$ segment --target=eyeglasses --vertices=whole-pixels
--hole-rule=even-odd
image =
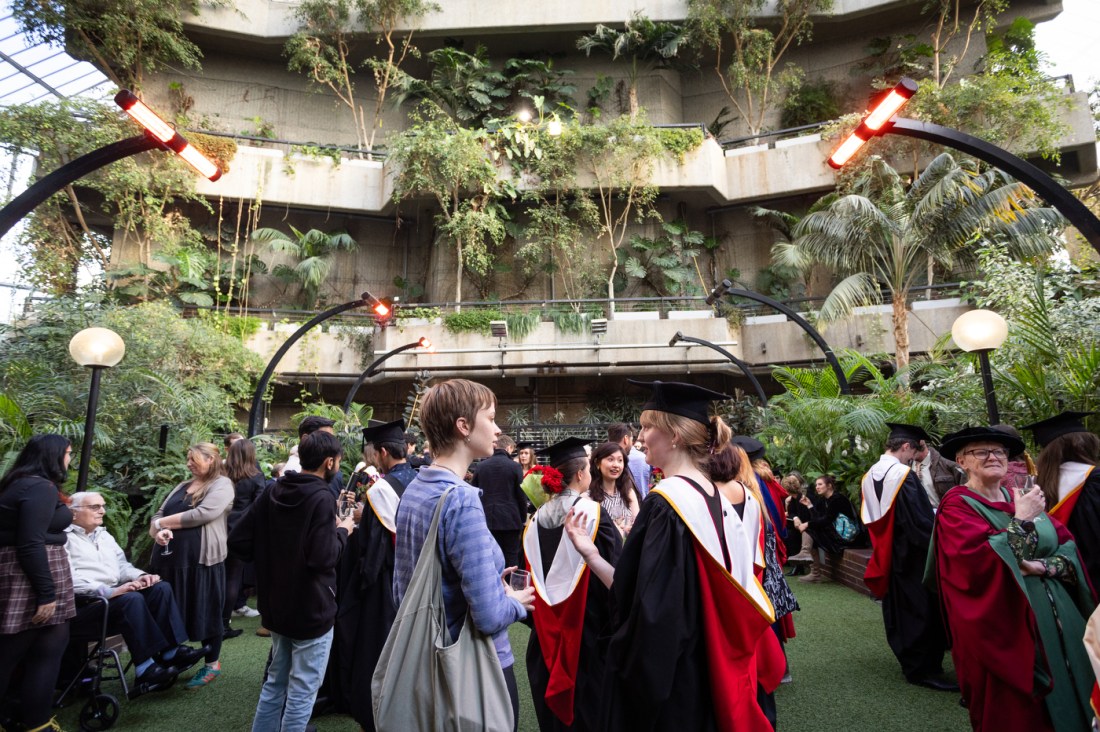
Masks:
[[[999,449],[977,449],[966,451],[962,454],[971,455],[980,460],[985,460],[992,456],[993,457],[999,460],[1006,460],[1008,456],[1008,452],[1006,450],[997,448]]]
[[[76,506],[72,508],[85,509],[98,512],[107,510],[105,504],[86,504],[84,505]]]

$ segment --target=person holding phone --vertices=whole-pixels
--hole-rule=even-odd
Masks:
[[[1001,485],[1010,459],[1024,450],[1023,442],[1017,437],[985,427],[971,427],[947,436],[939,452],[960,465],[969,475],[966,483],[950,489],[941,501],[935,523],[929,572],[938,590],[945,623],[953,641],[952,654],[961,690],[975,730],[1089,730],[1093,714],[1088,702],[1095,678],[1083,644],[1085,621],[1095,607],[1091,590],[1071,533],[1045,511],[1046,501],[1042,487],[1023,478],[1011,493]]]

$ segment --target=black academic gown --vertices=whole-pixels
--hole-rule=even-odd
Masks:
[[[599,635],[607,625],[610,612],[609,591],[595,575],[589,575],[574,701],[574,724],[567,726],[550,710],[545,701],[545,695],[550,675],[542,654],[537,633],[531,633],[526,656],[527,670],[536,714],[541,732],[555,732],[563,730],[600,730],[599,720],[602,674],[602,657],[597,647]],[[598,529],[594,542],[601,557],[611,565],[616,567],[622,548],[621,534],[601,506]],[[563,528],[549,529],[537,527],[544,570],[549,571],[559,544],[563,537]]]
[[[1092,471],[1080,489],[1080,493],[1069,520],[1066,525],[1073,535],[1085,564],[1085,569],[1093,588],[1094,592],[1100,592],[1100,467]]]
[[[644,501],[620,555],[611,592],[611,622],[607,635],[601,639],[605,659],[604,682],[601,691],[601,730],[631,732],[666,730],[673,732],[704,732],[717,729],[708,667],[706,641],[702,623],[701,592],[692,533],[662,496],[652,492]]]
[[[899,489],[893,506],[894,516],[893,550],[887,595],[883,598],[882,607],[887,640],[907,679],[916,680],[941,673],[943,657],[947,644],[938,602],[924,584],[924,575],[935,515],[925,490],[914,472],[909,472]]]
[[[358,529],[349,537],[337,569],[337,613],[331,651],[324,681],[315,706],[315,715],[334,711],[351,715],[364,731],[371,732],[375,729],[370,688],[376,664],[396,615],[392,591],[394,563],[394,537],[377,518],[370,505],[365,505]],[[399,478],[413,479],[416,475],[403,464],[386,476],[400,497],[406,485]],[[401,476],[393,475],[400,470]]]

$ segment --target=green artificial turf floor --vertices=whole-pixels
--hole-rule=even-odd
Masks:
[[[779,688],[777,699],[780,731],[843,732],[850,730],[945,732],[961,732],[969,727],[965,711],[958,706],[958,695],[928,690],[906,684],[884,638],[880,607],[867,598],[836,584],[809,585],[791,580],[802,609],[795,617],[797,636],[787,647],[794,682]],[[185,690],[185,676],[168,691],[147,695],[131,702],[120,700],[122,711],[112,730],[203,731],[235,732],[248,730],[258,697],[269,641],[254,635],[259,619],[234,619],[234,626],[245,630],[245,634],[224,643],[222,657],[223,674],[206,688]],[[524,626],[514,625],[511,633],[521,700],[520,731],[538,732],[522,662],[529,632]],[[334,715],[313,720],[320,732],[354,732],[358,726],[348,717]],[[68,732],[78,730],[77,714],[84,700],[78,699],[59,712],[58,720]],[[104,685],[104,692],[121,696],[117,682]]]

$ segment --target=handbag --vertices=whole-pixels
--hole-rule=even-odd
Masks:
[[[443,506],[453,486],[439,500],[407,591],[398,610],[375,669],[371,685],[374,720],[378,732],[420,732],[482,730],[509,732],[513,729],[513,715],[510,696],[492,637],[477,630],[468,612],[459,637],[452,642],[447,626],[443,599],[441,562],[438,556],[438,527]]]
[[[860,526],[843,513],[840,513],[834,521],[834,529],[840,538],[848,543],[853,540],[860,534]]]

